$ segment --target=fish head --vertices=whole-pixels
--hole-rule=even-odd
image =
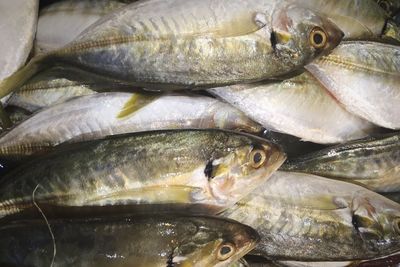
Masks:
[[[344,33],[332,22],[328,19],[321,16],[311,10],[295,6],[287,6],[289,7],[279,9],[279,11],[275,12],[272,19],[272,24],[271,43],[275,53],[287,63],[290,67],[303,66],[320,56],[328,53],[339,44],[344,36]]]
[[[361,196],[353,199],[352,208],[352,224],[370,251],[374,252],[377,256],[386,255],[400,250],[400,204],[396,203],[377,194],[366,195],[365,193]]]
[[[208,162],[205,171],[207,179],[207,189],[213,200],[225,206],[232,205],[244,197],[265,181],[282,165],[286,158],[286,156],[278,146],[264,139],[245,134],[241,135],[237,134],[235,139],[231,135],[231,141],[226,141],[224,150],[219,152],[215,152],[213,159]]]
[[[260,238],[257,232],[250,227],[228,219],[205,217],[200,217],[194,218],[188,218],[189,222],[196,226],[196,230],[189,235],[187,235],[185,239],[174,252],[174,256],[172,260],[174,266],[228,266],[233,262],[237,261],[255,247]]]

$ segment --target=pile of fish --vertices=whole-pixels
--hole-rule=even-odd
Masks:
[[[51,266],[316,266],[398,266],[400,260],[400,116],[400,1],[390,0],[67,0],[57,1],[13,0],[0,3],[0,28],[2,39],[0,53],[0,116],[1,122],[0,149],[0,266],[26,267]]]

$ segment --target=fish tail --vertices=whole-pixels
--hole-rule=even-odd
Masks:
[[[47,56],[43,55],[34,58],[26,65],[19,70],[8,77],[4,79],[0,82],[0,98],[3,98],[5,96],[21,87],[23,85],[38,72],[46,68],[46,64],[44,64],[47,60]]]

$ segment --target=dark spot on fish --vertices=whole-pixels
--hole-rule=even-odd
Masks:
[[[354,214],[352,216],[352,224],[357,232],[359,232],[359,227],[361,226],[361,222],[359,216],[358,216]]]
[[[275,32],[273,31],[272,30],[270,37],[270,39],[271,45],[274,51],[276,50],[277,41],[277,37]]]
[[[168,257],[167,263],[166,267],[175,267],[175,263],[173,261],[173,252],[171,252]]]
[[[213,163],[212,165],[213,160],[209,160],[206,165],[205,170],[204,168],[204,173],[205,175],[208,179],[209,180],[215,177],[212,176],[213,168]]]

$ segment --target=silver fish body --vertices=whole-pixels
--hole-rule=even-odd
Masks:
[[[55,146],[62,143],[84,141],[99,139],[111,135],[144,131],[195,128],[216,128],[256,133],[261,132],[262,127],[249,119],[242,112],[227,104],[212,98],[204,96],[176,95],[147,96],[139,93],[101,93],[80,97],[51,107],[40,112],[13,128],[7,133],[0,137],[0,157],[16,159],[33,154],[50,150]],[[138,109],[126,115],[120,116],[124,111],[139,105]]]
[[[340,261],[375,258],[388,255],[400,250],[400,205],[362,187],[348,183],[306,174],[296,173],[287,173],[278,171],[268,181],[237,204],[223,213],[222,215],[239,221],[252,227],[258,231],[261,237],[260,243],[252,253],[278,260],[311,261]]]
[[[8,105],[16,106],[34,112],[52,105],[64,102],[69,99],[80,96],[93,94],[97,92],[124,91],[132,91],[134,87],[119,82],[112,79],[107,79],[102,76],[72,67],[53,67],[36,75],[17,91],[11,94],[11,96],[4,102]]]
[[[35,37],[39,4],[39,0],[16,0],[14,1],[1,1],[0,6],[0,22],[2,39],[0,43],[0,80],[1,80],[11,75],[25,64],[33,45],[33,41]]]
[[[105,15],[116,9],[121,8],[127,4],[119,1],[113,0],[62,0],[54,3],[40,10],[38,21],[37,32],[35,42],[34,44],[35,54],[44,53],[63,47],[72,41],[83,31],[92,24]]]
[[[42,221],[33,221],[17,223],[0,227],[0,233],[3,238],[0,244],[0,261],[3,266],[28,266],[37,267],[46,266],[109,267],[136,266],[140,267],[155,266],[163,267],[168,266],[228,266],[252,249],[260,238],[255,231],[249,227],[233,221],[219,218],[173,215],[139,216],[125,215],[117,217],[104,217],[86,219],[62,220],[53,220],[49,221],[55,237],[54,241],[49,233],[48,226]]]
[[[328,148],[293,159],[283,166],[282,170],[308,173],[330,178],[338,179],[363,185],[377,192],[395,192],[400,190],[400,135],[397,133],[381,137],[367,138],[363,140],[358,140],[350,143]]]
[[[349,113],[339,104],[319,82],[308,73],[303,74],[281,82],[240,85],[211,89],[208,91],[235,106],[244,112],[251,118],[269,129],[296,136],[305,141],[309,141],[317,143],[340,143],[367,136],[374,128],[372,124],[360,118]]]
[[[306,66],[306,67],[349,111],[370,121],[380,126],[392,129],[400,129],[400,47],[398,46],[366,41],[358,42],[343,42],[330,54]]]
[[[131,209],[145,207],[147,211],[157,209],[158,205],[162,205],[160,212],[165,212],[170,208],[179,207],[180,211],[199,212],[213,213],[222,210],[238,201],[270,176],[285,161],[285,155],[277,146],[263,139],[245,134],[219,130],[172,130],[168,131],[156,131],[114,136],[106,139],[76,144],[67,144],[51,154],[29,161],[6,174],[2,179],[0,189],[0,218],[34,208],[32,199],[41,206],[72,207],[109,207],[125,205]]]
[[[331,262],[324,261],[322,262],[309,262],[287,261],[280,261],[279,264],[280,267],[355,267],[353,266],[362,267],[369,267],[392,266],[397,266],[400,262],[400,257],[399,253],[394,253],[394,254],[387,256],[369,260],[344,261],[344,262],[339,261]]]
[[[374,38],[379,38],[385,26],[386,21],[388,17],[385,13],[374,0],[292,0],[297,4],[316,11],[326,16],[334,22],[345,34],[345,39],[362,39],[376,37]]]
[[[90,27],[72,43],[59,50],[33,58],[30,63],[14,75],[10,76],[0,84],[1,97],[21,86],[36,73],[55,64],[73,65],[95,73],[150,89],[164,90],[169,89],[185,89],[210,87],[241,82],[251,82],[271,78],[289,73],[300,68],[322,54],[327,53],[337,46],[342,37],[342,32],[330,21],[315,14],[309,10],[280,1],[236,0],[152,0],[133,3],[104,17]]]

